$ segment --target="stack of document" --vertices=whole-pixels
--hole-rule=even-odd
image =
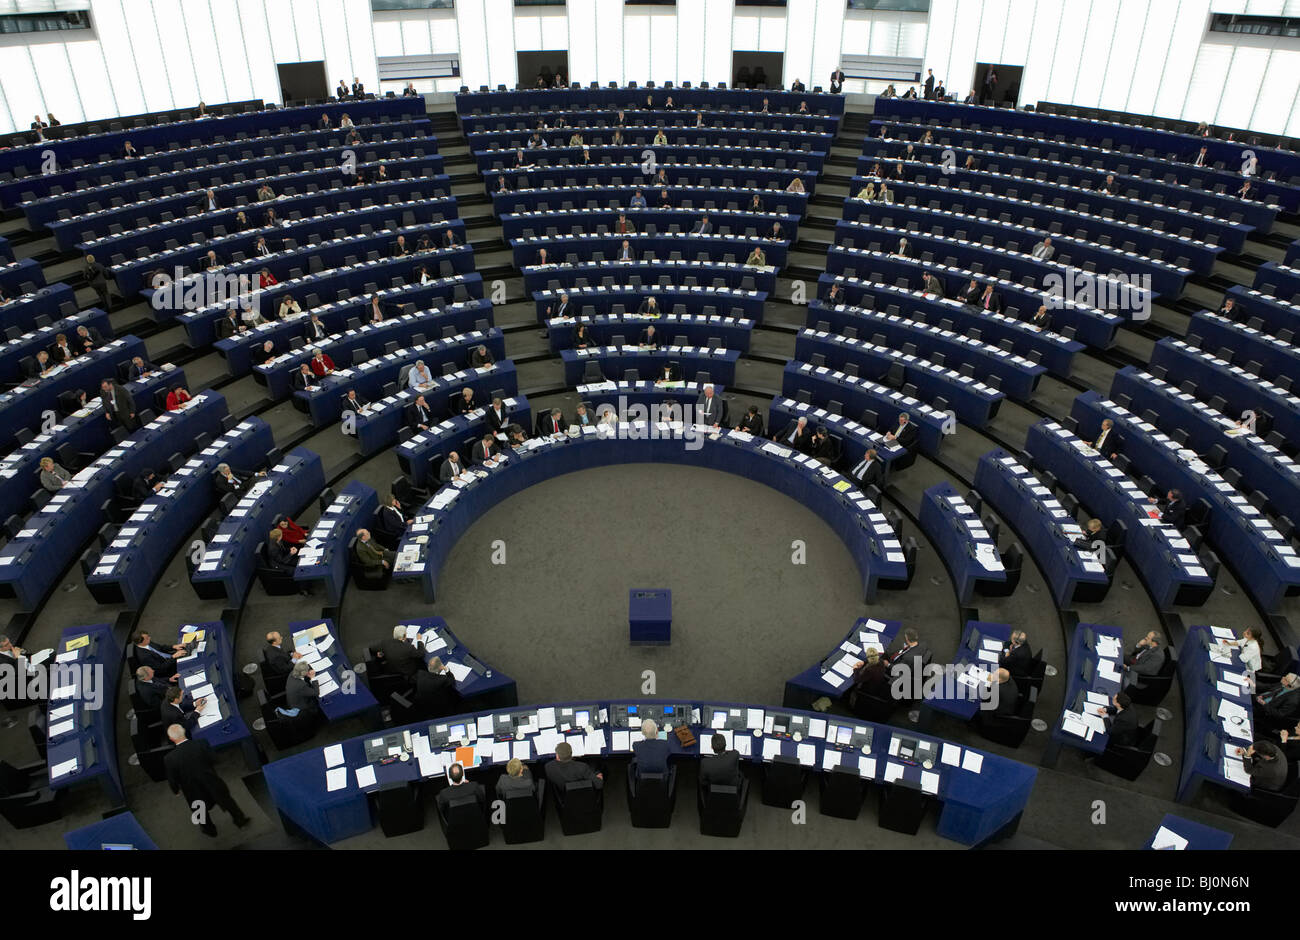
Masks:
[[[1151,849],[1158,850],[1184,850],[1188,844],[1188,840],[1162,825],[1153,838]]]

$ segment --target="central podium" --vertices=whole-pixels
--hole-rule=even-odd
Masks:
[[[631,645],[669,645],[671,637],[671,591],[667,589],[630,589],[629,594],[629,637]]]

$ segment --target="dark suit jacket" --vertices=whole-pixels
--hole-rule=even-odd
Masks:
[[[319,693],[316,685],[312,680],[290,676],[286,683],[286,707],[290,709],[297,708],[304,714],[314,714],[319,712]]]
[[[129,392],[119,384],[113,383],[108,393],[101,393],[101,398],[104,402],[105,406],[121,424],[129,430],[134,430],[140,427],[138,418],[135,413],[135,405]]]
[[[472,460],[474,464],[482,464],[496,455],[497,451],[495,444],[486,444],[481,440],[474,444],[472,451]]]
[[[1138,719],[1135,709],[1131,707],[1105,717],[1108,730],[1108,747],[1131,746],[1135,744],[1138,728]],[[1115,706],[1108,706],[1108,712],[1113,710]]]
[[[432,410],[427,406],[422,408],[416,404],[407,405],[405,411],[405,415],[407,426],[416,427],[420,425],[429,425],[435,422]]]
[[[636,763],[638,776],[644,774],[667,773],[670,748],[668,741],[657,739],[651,740],[643,740],[636,742],[633,746],[633,752]]]
[[[914,424],[909,419],[908,423],[900,428],[896,427],[894,431],[896,443],[910,451],[916,444],[918,433]]]
[[[136,680],[136,691],[141,701],[147,709],[160,709],[164,702],[165,691],[172,685],[167,681],[156,677],[147,683]]]
[[[235,319],[223,316],[216,322],[215,329],[215,333],[219,339],[228,338],[233,335],[238,331],[239,322],[237,318]]]
[[[320,380],[314,373],[305,375],[300,371],[295,371],[291,376],[290,381],[291,387],[295,390],[305,390],[311,385],[318,384]]]
[[[764,433],[764,423],[761,415],[747,416],[742,419],[740,425],[740,429],[755,436],[761,437]]]
[[[981,297],[974,302],[982,309],[986,309],[995,313],[1001,313],[1003,307],[1003,303],[999,294],[995,291],[985,300],[982,295],[981,290]]]
[[[1159,672],[1165,662],[1165,653],[1162,647],[1147,647],[1135,648],[1131,657],[1130,670],[1138,675],[1145,676],[1154,676]]]
[[[1161,521],[1180,529],[1185,525],[1186,516],[1186,501],[1182,499],[1175,499],[1166,504],[1161,515]]]
[[[242,492],[245,486],[246,482],[232,469],[230,477],[224,475],[219,473],[214,476],[214,484],[219,493],[226,494],[237,494]]]
[[[560,795],[561,800],[566,783],[591,780],[595,789],[599,790],[603,788],[603,780],[595,776],[595,772],[589,765],[578,759],[571,759],[565,762],[555,759],[548,762],[545,766],[545,777]]]
[[[706,756],[701,759],[699,769],[699,780],[701,784],[731,786],[740,786],[742,776],[739,765],[739,753],[734,750],[728,750],[719,755]]]
[[[872,460],[862,471],[858,476],[854,477],[863,488],[873,485],[878,485],[883,476],[883,462],[877,458]],[[856,469],[862,462],[860,459],[854,466],[851,471]]]
[[[472,397],[469,402],[466,402],[462,394],[455,397],[452,402],[452,410],[458,415],[462,415],[474,410],[478,407],[477,401]]]
[[[276,647],[268,643],[263,646],[263,657],[266,671],[272,675],[287,675],[292,671],[293,661],[290,653],[282,647]]]
[[[503,404],[499,416],[490,404],[485,411],[485,419],[490,429],[494,432],[500,431],[505,425],[509,423],[509,413],[507,408]]]
[[[1012,648],[1008,646],[1003,652],[999,661],[999,666],[1008,669],[1013,676],[1028,676],[1033,655],[1028,644],[1023,642],[1020,646]]]
[[[390,637],[383,640],[379,645],[379,650],[389,669],[411,681],[418,671],[425,668],[424,659],[420,652],[408,642]]]
[[[158,649],[152,645],[146,646],[132,645],[131,650],[138,666],[147,666],[155,670],[155,672],[165,677],[169,676],[176,671],[176,663],[171,654]]]
[[[458,473],[464,472],[466,466],[462,461],[454,468],[450,460],[444,460],[441,465],[439,472],[440,481],[444,483],[451,481]]]
[[[444,813],[453,800],[459,801],[471,796],[481,808],[486,804],[486,794],[483,785],[476,781],[466,778],[459,785],[453,786],[449,785],[438,793],[436,800],[440,812]]]
[[[211,747],[204,739],[184,741],[164,756],[164,769],[173,792],[180,792],[191,805],[200,800],[210,809],[215,805],[229,802],[231,798],[228,788],[216,771]]]
[[[391,506],[384,506],[377,511],[373,520],[373,525],[379,534],[392,537],[392,541],[396,542],[406,530],[406,521],[402,511]]]
[[[436,674],[429,672],[427,668],[415,673],[414,680],[413,703],[424,717],[435,718],[457,714],[459,696],[455,687],[455,679],[449,674]]]
[[[172,724],[179,724],[185,728],[188,737],[199,720],[199,713],[192,710],[188,712],[172,703],[164,702],[159,709],[164,734]],[[186,704],[183,698],[181,705]]]
[[[695,418],[697,422],[710,425],[719,425],[723,417],[723,403],[721,398],[715,394],[710,400],[703,395],[697,399],[695,407]]]
[[[545,434],[562,433],[566,431],[568,426],[567,420],[562,417],[556,418],[552,416],[547,416],[541,423],[541,431]]]
[[[800,451],[806,453],[811,442],[812,433],[809,425],[805,425],[803,433],[797,433],[797,419],[790,422],[776,439],[777,443],[794,447]],[[793,440],[790,439],[794,435]]]

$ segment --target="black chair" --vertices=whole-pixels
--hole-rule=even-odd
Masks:
[[[377,570],[369,568],[358,560],[355,549],[357,541],[355,535],[349,542],[348,549],[349,567],[353,582],[359,590],[384,590],[387,586],[392,573],[390,568],[379,567]]]
[[[742,777],[739,787],[726,785],[701,785],[698,791],[697,803],[699,816],[699,830],[702,835],[729,838],[738,838],[744,820],[749,792],[749,781]]]
[[[775,758],[772,763],[763,765],[763,778],[762,801],[765,805],[774,806],[788,809],[797,800],[801,799],[806,782],[807,774],[803,767],[793,758],[780,755]]]
[[[418,781],[401,781],[382,785],[373,794],[381,829],[388,838],[423,830],[425,822],[424,808]]]
[[[676,767],[670,767],[667,774],[658,773],[638,775],[635,759],[629,766],[627,776],[627,794],[630,817],[633,826],[639,828],[666,828],[670,827],[675,804]]]
[[[265,689],[258,689],[256,693],[266,730],[276,748],[282,750],[290,748],[309,740],[315,735],[319,720],[315,714],[302,712],[293,716],[281,714],[277,711],[277,705],[268,699]]]
[[[858,771],[837,765],[828,773],[820,775],[820,795],[819,810],[822,815],[846,819],[858,819],[866,792],[866,785]]]
[[[601,830],[603,810],[603,794],[590,779],[585,781],[570,781],[562,788],[551,788],[564,835],[577,835]]]
[[[519,844],[540,841],[544,838],[545,822],[545,779],[537,779],[535,785],[534,795],[523,794],[513,795],[505,800],[505,822],[502,828],[504,841],[508,844]]]
[[[47,765],[42,761],[16,767],[4,761],[0,761],[0,814],[16,829],[23,829],[54,822],[62,817],[61,805],[63,790],[52,790],[45,785],[48,779]]]
[[[485,806],[481,804],[473,792],[468,790],[451,797],[446,805],[439,803],[437,807],[438,818],[449,848],[455,850],[470,850],[489,845],[490,835]]]
[[[1158,718],[1153,721],[1140,727],[1133,745],[1117,746],[1109,743],[1105,750],[1095,758],[1093,766],[1133,782],[1139,777],[1150,761],[1158,739],[1161,723]]]
[[[929,802],[920,789],[898,783],[882,786],[878,807],[878,824],[881,828],[914,836],[918,831]]]
[[[1287,779],[1281,791],[1273,791],[1253,787],[1248,794],[1233,793],[1230,804],[1232,809],[1239,814],[1259,824],[1274,827],[1278,826],[1293,813],[1300,798],[1300,778],[1297,774],[1297,763],[1290,762]]]
[[[1168,648],[1163,648],[1164,658],[1159,671],[1154,676],[1139,676],[1131,674],[1137,681],[1125,689],[1133,703],[1148,706],[1159,705],[1171,688],[1176,670],[1173,658]]]

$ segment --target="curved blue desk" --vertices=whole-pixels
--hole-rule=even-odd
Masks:
[[[902,621],[859,618],[842,641],[815,665],[786,680],[782,704],[788,708],[809,709],[819,697],[837,698],[845,694],[850,687],[854,668],[862,659],[866,647],[876,648],[882,653],[889,649],[896,635],[902,628]]]
[[[441,617],[404,619],[408,638],[421,650],[426,664],[436,656],[450,670],[462,710],[469,710],[511,708],[518,704],[516,680],[476,658]]]
[[[322,584],[326,598],[326,606],[338,607],[348,580],[350,562],[348,544],[358,529],[368,526],[379,504],[378,496],[374,489],[357,480],[351,480],[323,510],[322,514],[299,551],[293,580],[306,585]]]
[[[360,715],[367,715],[375,723],[380,707],[374,696],[356,673],[344,649],[334,622],[328,618],[320,620],[296,621],[288,623],[289,641],[295,652],[302,654],[302,659],[310,663],[316,674],[313,681],[317,684],[320,695],[318,700],[321,712],[328,721],[335,722]]]
[[[65,627],[55,648],[55,656],[45,664],[49,677],[49,701],[47,707],[47,746],[48,784],[51,789],[63,789],[93,780],[99,784],[113,807],[123,804],[123,792],[115,741],[115,722],[118,684],[123,664],[123,650],[114,637],[112,624],[103,623],[90,626]]]
[[[75,851],[93,851],[121,847],[139,850],[157,850],[155,844],[131,812],[126,811],[103,820],[65,833],[64,840],[68,849]]]
[[[1232,638],[1233,634],[1226,628],[1190,625],[1178,654],[1178,673],[1183,692],[1185,720],[1183,759],[1177,796],[1178,803],[1188,803],[1194,798],[1203,783],[1208,782],[1238,793],[1249,793],[1251,786],[1236,750],[1249,747],[1253,741],[1253,697],[1241,681],[1245,671],[1238,650],[1222,645],[1217,641]]]
[[[415,487],[420,488],[437,483],[442,461],[449,450],[464,451],[468,460],[468,452],[463,445],[481,439],[486,430],[485,406],[468,414],[449,417],[436,424],[430,425],[427,431],[416,429],[414,434],[399,443],[396,449],[398,463],[402,471]],[[509,421],[519,424],[530,434],[534,424],[531,407],[526,397],[517,395],[503,400]]]
[[[923,492],[918,522],[928,539],[936,546],[952,578],[959,605],[968,605],[980,584],[1005,583],[1006,575],[996,540],[990,536],[978,514],[952,485],[946,481],[928,488]]]
[[[631,284],[621,279],[616,283],[562,291],[548,289],[533,293],[539,322],[546,322],[549,308],[559,303],[561,293],[568,293],[572,305],[581,309],[582,315],[619,315],[621,307],[624,316],[635,316],[645,298],[654,297],[661,315],[705,316],[726,316],[760,322],[767,295],[759,291],[681,284]]]
[[[552,352],[573,348],[577,325],[586,325],[594,345],[606,346],[615,345],[613,337],[620,335],[635,342],[646,327],[654,325],[659,344],[673,343],[677,345],[716,346],[748,353],[754,321],[746,317],[668,313],[651,316],[628,312],[545,320]],[[718,344],[710,343],[711,339],[720,340]],[[584,295],[575,295],[580,302]]]
[[[677,364],[681,370],[677,380],[692,382],[697,381],[715,382],[725,386],[733,386],[735,382],[735,369],[740,355],[738,350],[689,346],[683,347],[672,346],[655,350],[647,350],[637,346],[628,345],[621,347],[591,347],[581,350],[566,349],[561,351],[566,386],[575,387],[585,382],[589,365],[595,364],[606,379],[621,380],[630,371],[642,376],[656,376],[665,364]],[[708,380],[698,378],[701,373],[707,373]]]

